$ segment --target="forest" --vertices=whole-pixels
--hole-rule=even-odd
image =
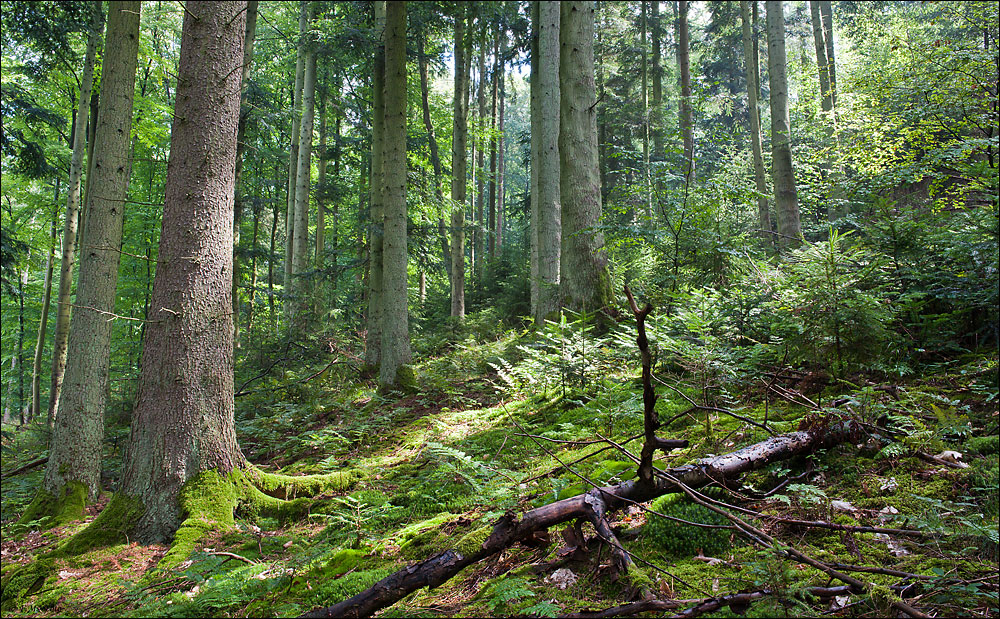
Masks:
[[[1000,617],[1000,174],[1000,7],[993,1],[659,1],[5,0],[0,6],[0,165],[0,314],[2,607],[4,617],[956,617]]]

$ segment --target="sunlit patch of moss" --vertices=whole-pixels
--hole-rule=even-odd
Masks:
[[[83,518],[88,492],[86,485],[79,481],[69,480],[63,486],[58,497],[41,488],[18,521],[17,524],[24,525],[38,521],[39,528],[50,528],[62,525]]]
[[[52,559],[37,559],[31,562],[18,567],[3,576],[0,586],[0,609],[7,610],[14,608],[22,599],[39,591],[48,577],[54,573],[54,564]]]

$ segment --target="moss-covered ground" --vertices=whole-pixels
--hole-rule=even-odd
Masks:
[[[445,549],[478,547],[490,523],[507,511],[522,511],[582,492],[589,487],[560,463],[599,485],[632,479],[636,468],[628,457],[601,440],[608,437],[638,453],[642,419],[638,359],[628,322],[617,332],[595,339],[582,362],[543,354],[528,334],[469,329],[418,350],[414,391],[385,395],[345,364],[305,382],[327,359],[307,359],[275,368],[237,400],[237,426],[243,451],[262,474],[244,486],[207,478],[184,495],[190,509],[213,515],[208,522],[187,520],[173,549],[115,540],[94,549],[45,555],[94,519],[109,501],[86,507],[83,518],[51,530],[21,517],[41,479],[41,469],[3,481],[3,616],[22,616],[294,616],[356,594],[393,571]],[[998,479],[997,357],[995,351],[952,360],[903,379],[858,374],[841,381],[819,380],[805,369],[771,367],[772,378],[715,370],[662,355],[657,375],[692,399],[766,423],[775,433],[793,430],[816,409],[869,423],[866,436],[810,456],[773,464],[742,479],[742,486],[711,495],[773,518],[745,517],[779,540],[825,562],[878,567],[923,575],[914,605],[939,616],[996,616]],[[772,550],[753,545],[728,528],[705,529],[664,520],[635,507],[613,515],[613,523],[638,566],[633,578],[616,578],[590,525],[552,530],[547,544],[513,547],[468,568],[435,590],[419,590],[380,613],[387,617],[550,615],[621,605],[642,588],[664,599],[690,600],[766,588],[776,594],[751,606],[746,616],[817,616],[832,610],[846,616],[886,616],[903,577],[855,572],[872,591],[840,602],[808,597],[806,587],[830,585],[829,578]],[[666,424],[660,436],[689,439],[691,447],[658,455],[657,467],[675,466],[765,439],[767,432],[722,413],[697,411],[676,391],[660,385],[657,411]],[[773,516],[864,526],[920,529],[924,538],[799,527],[777,521]],[[655,501],[657,512],[718,527],[727,521],[682,497]],[[30,459],[31,437],[27,432],[4,447],[4,470]],[[967,468],[950,467],[919,457],[955,451]],[[260,496],[222,497],[240,487],[266,489]],[[112,477],[121,457],[112,449],[107,456]]]

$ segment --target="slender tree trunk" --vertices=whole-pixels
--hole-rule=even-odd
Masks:
[[[326,80],[321,80],[319,88],[320,94],[319,115],[319,155],[317,165],[317,173],[316,192],[317,214],[314,253],[314,262],[317,270],[322,270],[326,244],[326,206],[327,156],[328,145],[327,138],[327,91],[330,85],[322,83]],[[322,281],[317,279],[314,288],[317,314],[322,308]]]
[[[824,35],[824,27],[820,13],[819,4],[816,0],[809,1],[811,16],[817,67],[820,87],[821,103],[823,111],[828,114],[832,113],[833,105],[832,93],[829,76],[829,62],[827,56]]]
[[[423,124],[428,135],[431,162],[434,170],[434,187],[436,203],[440,206],[444,204],[444,198],[442,184],[442,171],[437,140],[430,115],[428,96],[428,62],[424,49],[424,33],[420,32],[417,37],[418,53],[418,67],[420,82]],[[442,233],[445,228],[444,221],[440,218],[439,223],[440,242],[447,274],[450,280],[451,274],[451,267],[449,241],[446,233]]]
[[[762,243],[773,246],[773,241],[767,196],[767,187],[762,152],[759,100],[759,73],[757,49],[754,43],[755,31],[748,0],[741,0],[742,38],[748,86],[748,102],[750,121],[750,134],[753,158],[755,185],[757,193],[758,221]]]
[[[560,103],[561,99],[560,76],[560,2],[543,0],[539,7],[538,49],[539,53],[538,94],[539,127],[538,134],[538,233],[538,303],[535,318],[536,324],[540,325],[558,311],[560,304],[560,265],[562,234],[562,215],[560,190]]]
[[[655,161],[661,161],[664,156],[664,147],[661,120],[662,94],[662,53],[661,49],[662,35],[662,28],[660,16],[660,0],[653,0],[650,5],[652,70],[652,89],[650,107],[649,122],[653,145],[651,158]]]
[[[488,183],[489,189],[489,199],[487,233],[487,251],[490,261],[494,260],[496,249],[495,245],[497,198],[497,141],[496,137],[497,125],[498,83],[500,68],[498,33],[495,32],[493,52],[494,61],[491,78],[490,138],[489,143],[490,167]]]
[[[538,178],[540,155],[540,107],[539,84],[540,56],[539,50],[540,6],[539,0],[533,0],[530,5],[531,32],[530,45],[530,93],[529,104],[530,126],[529,141],[530,155],[529,197],[530,201],[529,235],[530,312],[536,320],[539,313],[539,240],[538,236],[539,214],[539,187]]]
[[[477,281],[481,282],[483,278],[484,237],[486,230],[484,223],[485,217],[486,186],[485,155],[487,139],[480,137],[474,164],[476,171],[476,204],[474,238],[474,269]],[[478,68],[479,80],[477,102],[479,127],[481,136],[486,125],[486,95],[485,86],[487,82],[485,32],[486,26],[484,21],[482,26],[483,40],[479,45]]]
[[[49,314],[54,266],[54,258],[58,236],[57,224],[59,211],[58,206],[60,179],[57,177],[54,187],[54,210],[51,224],[50,241],[50,248],[47,256],[44,282],[41,314],[37,336],[32,375],[32,394],[31,417],[38,417],[41,413],[41,368]]]
[[[613,304],[610,276],[605,255],[603,234],[595,229],[600,220],[602,207],[597,142],[593,45],[594,9],[592,1],[574,1],[560,3],[560,88],[561,114],[558,146],[560,157],[560,192],[562,237],[560,273],[560,282],[563,305],[573,310],[601,311]]]
[[[88,123],[86,155],[87,159],[87,171],[83,186],[82,198],[80,204],[76,241],[79,247],[81,239],[85,238],[87,209],[91,187],[91,179],[93,175],[93,146],[95,139],[99,108],[99,93],[98,88],[92,88],[91,93],[89,119]]]
[[[341,138],[342,112],[343,99],[342,94],[342,78],[338,72],[335,79],[336,99],[334,113],[335,120],[334,127],[333,177],[336,183],[340,183],[342,151]],[[332,286],[335,291],[339,272],[336,268],[339,254],[339,212],[340,198],[337,194],[333,201],[330,214],[329,239],[325,244],[333,250],[334,273],[332,279]]]
[[[25,288],[28,282],[29,270],[29,265],[27,259],[18,280],[18,335],[17,344],[18,408],[20,425],[24,426],[27,422],[28,405],[25,401],[24,376],[25,370],[24,351],[25,317],[24,304]]]
[[[293,234],[292,273],[291,288],[293,295],[290,305],[292,309],[290,318],[300,324],[306,311],[306,283],[302,277],[303,273],[309,269],[309,260],[310,254],[308,228],[311,176],[311,161],[313,132],[314,128],[317,61],[315,43],[307,29],[304,53],[304,70],[295,198]],[[307,22],[311,28],[314,12],[313,3],[309,2],[307,10]]]
[[[451,230],[451,252],[452,267],[451,290],[451,316],[461,318],[465,315],[465,220],[464,214],[466,195],[468,119],[467,115],[468,63],[466,57],[468,51],[465,39],[465,19],[468,7],[463,4],[456,10],[454,30],[455,66],[453,114],[452,169],[451,197],[452,201]]]
[[[408,253],[407,249],[406,156],[406,104],[407,80],[406,57],[406,1],[389,1],[386,9],[385,52],[384,185],[383,305],[382,328],[382,346],[379,381],[383,388],[401,383],[400,370],[412,360],[408,330],[407,275]]]
[[[831,109],[834,115],[834,121],[836,121],[837,95],[836,65],[834,44],[833,25],[832,6],[830,0],[819,0],[819,10],[822,17],[824,33],[824,42],[826,49],[826,57],[831,96]]]
[[[292,292],[292,284],[294,257],[295,215],[298,163],[298,153],[301,135],[300,127],[302,108],[302,101],[309,20],[309,12],[310,0],[300,0],[299,27],[299,35],[295,73],[292,97],[292,120],[289,138],[288,191],[287,198],[284,275],[283,286],[286,294]],[[285,304],[286,315],[294,308],[290,301]]]
[[[502,64],[499,87],[498,136],[497,190],[497,218],[495,230],[495,242],[496,252],[500,254],[503,240],[505,193],[505,141],[504,137],[505,115],[505,79],[502,72],[505,68]],[[505,57],[506,40],[501,55]]]
[[[57,304],[57,312],[54,333],[47,426],[51,431],[58,408],[65,369],[70,324],[72,287],[80,211],[81,179],[83,168],[83,155],[87,146],[85,140],[92,97],[93,76],[98,44],[103,30],[103,16],[98,6],[93,6],[94,14],[87,45],[81,83],[79,105],[73,129],[73,138],[69,180],[67,191],[67,204],[64,224]],[[96,128],[97,118],[91,118],[91,124]],[[89,187],[92,173],[88,173],[87,183]],[[93,162],[92,153],[88,160],[88,166]]]
[[[801,230],[796,187],[792,166],[790,143],[790,127],[787,84],[783,3],[779,0],[769,0],[765,3],[768,40],[768,67],[770,90],[772,165],[772,176],[781,248],[787,249],[797,246],[802,235]]]
[[[124,210],[131,170],[130,147],[133,101],[139,39],[140,1],[130,0],[111,3],[102,70],[102,106],[94,147],[93,186],[102,188],[89,196],[89,221],[87,234],[82,243],[82,256],[76,299],[77,310],[72,315],[63,393],[55,423],[49,459],[42,490],[57,498],[71,493],[67,486],[73,484],[92,501],[100,491],[101,454],[104,430],[104,412],[108,382],[112,322],[119,268]]]
[[[373,368],[379,364],[382,349],[381,338],[383,299],[383,257],[384,181],[383,176],[385,103],[384,99],[385,65],[386,0],[377,0],[373,3],[376,33],[379,38],[374,61],[374,72],[372,84],[373,99],[372,122],[372,145],[370,183],[370,202],[369,213],[370,219],[368,275],[368,306],[365,362]]]
[[[139,500],[145,509],[130,538],[150,543],[170,539],[183,520],[179,497],[184,483],[211,469],[223,475],[246,464],[236,441],[233,413],[233,352],[231,302],[233,206],[240,80],[245,28],[245,2],[189,2],[183,24],[174,125],[171,134],[172,154],[167,177],[158,266],[155,277],[139,392],[122,476],[121,493]]]
[[[275,305],[275,271],[277,232],[280,206],[275,196],[274,206],[273,206],[268,258],[268,277],[267,275],[269,317],[271,322],[271,331],[276,333],[277,327],[277,317]],[[276,165],[274,179],[275,185],[279,177],[280,171]]]
[[[234,250],[232,288],[234,339],[234,347],[240,347],[239,296],[239,286],[241,278],[241,270],[236,251],[240,241],[240,226],[243,214],[243,200],[240,194],[244,155],[246,150],[245,137],[246,127],[251,108],[246,104],[250,67],[252,60],[257,16],[258,0],[249,0],[247,7],[246,29],[244,39],[245,52],[241,75],[241,108],[237,133],[237,151],[236,158],[233,239]]]
[[[647,32],[648,28],[647,7],[648,2],[641,2],[641,8],[640,47],[642,56],[641,69],[642,129],[643,169],[643,183],[645,196],[644,200],[645,206],[645,217],[650,219],[652,212],[652,193],[650,169],[650,117],[648,83],[648,65]],[[638,213],[633,211],[633,221],[637,220]]]
[[[690,47],[688,32],[688,2],[684,0],[678,0],[678,41],[677,54],[681,85],[680,114],[680,128],[682,135],[684,158],[687,168],[685,172],[686,182],[688,186],[693,184],[696,174],[696,169],[694,153],[693,123],[691,102]]]

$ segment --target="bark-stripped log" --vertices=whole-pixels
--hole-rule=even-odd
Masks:
[[[306,613],[301,617],[368,617],[420,588],[438,586],[457,574],[465,567],[498,553],[537,532],[565,522],[598,517],[593,508],[603,504],[610,512],[635,502],[645,502],[662,495],[680,492],[679,486],[658,475],[649,483],[630,481],[597,489],[531,510],[518,517],[510,511],[496,522],[490,535],[475,552],[465,555],[450,549],[421,562],[402,569],[380,581],[367,590],[335,605]],[[730,453],[697,461],[691,464],[666,470],[669,476],[692,488],[702,487],[711,483],[734,479],[747,472],[759,469],[773,462],[834,445],[852,437],[852,424],[814,425],[812,429],[779,435]]]

